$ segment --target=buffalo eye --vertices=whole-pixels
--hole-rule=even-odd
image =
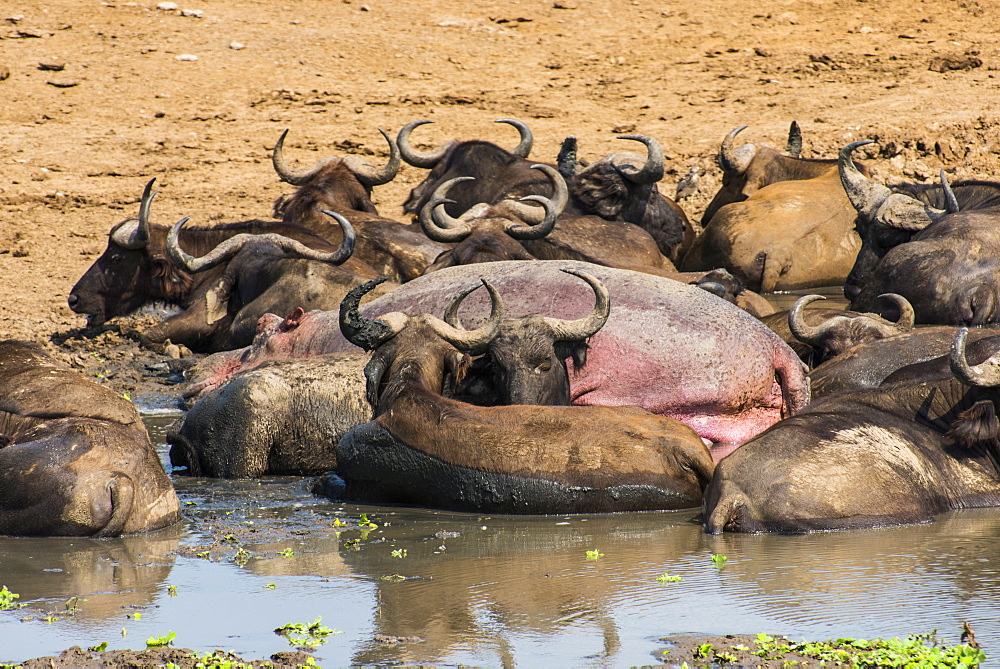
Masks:
[[[537,370],[544,373],[550,371],[552,367],[552,363],[551,360],[546,360],[536,367]]]
[[[115,253],[110,258],[110,264],[115,265],[121,262],[123,258],[122,258],[121,254]]]

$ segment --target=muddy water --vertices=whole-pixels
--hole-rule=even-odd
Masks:
[[[256,659],[292,647],[272,630],[287,623],[321,621],[338,632],[314,651],[323,665],[418,663],[512,665],[625,666],[655,662],[664,635],[675,633],[719,634],[765,632],[799,638],[901,636],[938,630],[944,641],[957,642],[961,623],[967,620],[990,655],[1000,654],[1000,556],[995,549],[1000,531],[1000,513],[993,509],[951,513],[930,524],[866,531],[820,533],[798,536],[706,536],[701,530],[696,511],[591,516],[493,517],[418,509],[339,505],[309,494],[304,480],[216,481],[174,476],[186,515],[182,525],[149,535],[106,540],[0,538],[0,582],[20,594],[24,609],[0,612],[0,661],[16,661],[107,641],[109,648],[143,648],[147,638],[176,632],[174,644],[202,651],[223,648]],[[146,420],[163,453],[164,434],[181,420],[178,413],[161,404]],[[373,530],[357,527],[362,513],[379,526]],[[729,558],[720,569],[709,558],[715,553]],[[680,582],[658,582],[662,574],[682,577]]]

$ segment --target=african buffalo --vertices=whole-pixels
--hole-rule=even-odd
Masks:
[[[336,245],[344,238],[340,227],[332,224],[322,210],[336,211],[350,221],[357,234],[357,243],[354,256],[374,269],[378,273],[398,282],[409,280],[421,275],[440,253],[449,247],[433,241],[411,226],[380,216],[371,200],[371,187],[387,183],[396,175],[400,165],[399,152],[395,143],[384,131],[380,130],[390,147],[390,159],[384,167],[376,169],[354,156],[343,158],[326,158],[303,170],[293,170],[284,159],[283,146],[288,130],[279,137],[272,153],[272,163],[281,180],[298,188],[291,196],[283,196],[275,203],[274,214],[286,223],[301,225],[317,232]]]
[[[159,529],[179,521],[179,500],[134,406],[112,391],[55,362],[37,345],[12,340],[0,344],[0,534],[39,536],[116,536]]]
[[[741,174],[745,181],[741,193],[750,193],[746,199],[721,206],[705,225],[703,232],[687,251],[679,266],[685,272],[724,267],[743,281],[752,291],[769,292],[841,284],[847,276],[861,246],[861,240],[854,229],[856,214],[841,184],[835,161],[822,161],[781,156],[760,148],[743,156],[737,151],[728,151],[723,143],[722,163],[735,162],[743,167]],[[722,198],[725,184],[716,199]]]
[[[576,157],[576,137],[567,137],[558,159],[559,170],[567,182],[569,195],[562,218],[596,217],[608,223],[631,223],[647,231],[663,255],[673,261],[682,242],[691,240],[693,232],[683,212],[678,205],[658,192],[655,183],[663,177],[664,161],[662,149],[653,138],[643,135],[622,135],[621,139],[639,141],[647,146],[647,157],[632,153],[613,153],[580,170]],[[404,161],[415,166],[433,168],[424,181],[413,190],[403,210],[418,215],[442,183],[461,177],[472,177],[477,181],[458,184],[452,193],[446,212],[453,217],[460,216],[478,203],[497,204],[506,199],[514,199],[532,195],[542,195],[556,199],[549,184],[530,169],[534,163],[526,159],[531,146],[531,135],[526,126],[510,119],[498,121],[515,125],[522,132],[522,142],[514,151],[508,152],[490,143],[478,141],[459,142],[452,140],[429,154],[421,154],[409,146],[409,135],[414,128],[431,121],[413,121],[400,131],[397,141]]]
[[[956,335],[957,327],[938,326],[934,327],[918,328],[886,338],[859,344],[821,364],[809,372],[810,385],[813,399],[818,399],[837,392],[859,390],[878,386],[898,370],[939,357],[947,353]],[[970,332],[970,339],[974,341],[1000,334],[997,330],[975,329]]]
[[[999,377],[996,359],[970,366],[965,357],[966,329],[957,334],[951,353],[952,378],[933,381],[900,383],[864,391],[841,393],[813,403],[798,414],[770,428],[721,462],[704,498],[705,528],[712,533],[728,531],[754,532],[860,528],[928,521],[935,515],[957,508],[1000,506],[1000,423],[997,419]]]
[[[354,352],[328,354],[307,359],[272,362],[235,376],[225,385],[203,396],[188,412],[178,433],[168,435],[171,464],[186,467],[188,475],[224,478],[255,478],[265,475],[317,475],[333,469],[336,464],[336,444],[349,428],[372,419],[371,409],[365,399],[364,368],[369,356]]]
[[[908,302],[899,295],[887,294],[881,296],[895,305],[899,314],[896,322],[890,322],[874,314],[837,309],[819,308],[805,309],[806,306],[825,297],[820,295],[809,295],[799,298],[790,310],[776,313],[761,319],[763,323],[776,332],[811,367],[837,356],[856,345],[897,335],[913,328],[913,312]]]
[[[585,366],[589,339],[606,324],[610,311],[610,299],[606,287],[592,275],[582,271],[568,269],[564,271],[585,281],[595,293],[595,305],[593,311],[583,318],[572,320],[554,318],[537,314],[516,318],[504,318],[497,335],[489,342],[487,354],[483,357],[485,372],[477,381],[488,385],[487,395],[492,403],[504,405],[518,404],[569,405],[571,401],[569,376],[565,360],[572,356],[576,370]],[[463,300],[480,286],[475,285],[457,294],[445,312],[444,321],[453,327],[461,328],[458,312]]]
[[[807,403],[809,394],[801,361],[779,337],[750,315],[701,289],[658,276],[571,261],[506,261],[448,268],[408,282],[364,307],[365,314],[397,311],[443,314],[455,294],[483,276],[503,291],[512,317],[544,312],[554,318],[579,318],[593,310],[593,291],[561,269],[581,270],[592,274],[607,287],[613,304],[607,324],[591,338],[587,364],[581,370],[569,366],[572,403],[615,406],[632,405],[685,421],[704,437],[717,442],[743,442],[781,418],[792,414]],[[291,328],[276,328],[276,333],[249,349],[211,356],[200,365],[198,385],[210,386],[240,368],[246,369],[269,359],[300,357],[350,349],[350,344],[341,336],[335,312],[309,312]],[[478,323],[485,311],[484,296],[470,295],[462,304],[462,323]]]
[[[455,247],[441,255],[427,271],[433,271],[450,266],[500,260],[581,260],[607,266],[631,269],[674,270],[673,266],[659,251],[653,238],[638,226],[619,221],[608,221],[596,216],[565,217],[561,215],[568,198],[567,186],[561,175],[551,166],[539,164],[531,167],[546,174],[552,183],[552,199],[538,195],[526,196],[519,202],[505,200],[493,206],[483,203],[474,206],[457,219],[446,213],[449,192],[459,183],[469,181],[473,177],[460,177],[443,182],[435,190],[432,197],[421,211],[419,221],[428,237],[437,241],[455,243]],[[525,201],[542,203],[543,209],[526,205]]]
[[[203,309],[190,310],[173,318],[180,341],[206,342],[204,348],[210,351],[227,350],[249,345],[255,336],[259,319],[266,313],[288,313],[295,309],[334,308],[347,291],[359,282],[359,276],[338,266],[349,258],[354,246],[355,235],[350,223],[338,214],[325,212],[340,223],[344,231],[341,247],[331,252],[312,249],[292,239],[273,234],[253,235],[241,234],[224,241],[202,257],[193,257],[182,250],[179,239],[186,218],[175,224],[167,238],[167,251],[171,260],[187,273],[194,275],[223,265],[225,269],[206,294]]]
[[[396,311],[370,321],[358,312],[359,298],[377,282],[370,282],[349,293],[341,308],[340,321],[344,336],[373,354],[365,370],[368,396],[376,419],[349,431],[338,444],[336,473],[346,482],[345,499],[379,503],[402,503],[490,513],[582,513],[690,507],[697,504],[713,469],[712,455],[695,432],[678,421],[651,414],[636,407],[548,407],[526,406],[478,407],[443,397],[444,385],[460,381],[470,362],[468,355],[483,352],[498,333],[503,319],[503,304],[497,292],[484,280],[491,302],[490,318],[476,330],[457,329],[431,315],[410,316]]]
[[[865,177],[854,165],[851,153],[871,140],[851,143],[840,152],[840,172],[846,192],[858,214],[858,227],[864,242],[845,284],[845,296],[851,300],[851,309],[869,310],[877,294],[888,292],[900,293],[912,303],[917,323],[932,324],[977,325],[1000,321],[1000,182],[964,181],[949,187],[942,169],[940,186],[900,186],[894,191]]]
[[[107,248],[73,287],[68,297],[68,304],[74,312],[87,315],[88,327],[96,327],[113,317],[127,315],[150,303],[161,301],[180,307],[183,311],[144,331],[139,338],[145,343],[161,345],[166,339],[199,351],[209,343],[197,338],[190,339],[188,322],[197,313],[202,319],[209,309],[207,293],[216,285],[224,270],[223,266],[195,275],[181,269],[168,258],[166,244],[169,228],[149,221],[150,204],[156,193],[152,191],[154,179],[146,184],[141,200],[138,218],[127,219],[111,228]],[[294,239],[316,249],[335,250],[326,239],[303,227],[270,221],[253,220],[210,227],[187,227],[181,233],[181,242],[190,252],[200,255],[238,234],[271,233]],[[375,276],[374,270],[349,258],[345,266],[366,279]]]

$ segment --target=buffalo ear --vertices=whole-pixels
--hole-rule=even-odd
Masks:
[[[468,355],[459,351],[455,351],[446,358],[447,373],[450,377],[451,383],[451,387],[454,388],[461,384],[466,377],[472,364],[472,358]]]
[[[585,339],[568,341],[555,343],[555,355],[560,360],[564,360],[568,357],[572,357],[575,369],[580,369],[585,366],[587,359],[587,352],[589,348],[589,338]]]
[[[960,413],[952,424],[947,436],[954,438],[961,445],[968,448],[980,443],[995,443],[1000,434],[1000,427],[993,402],[989,400],[981,400],[968,409]]]

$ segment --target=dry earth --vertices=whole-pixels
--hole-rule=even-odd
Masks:
[[[720,180],[713,159],[723,135],[737,125],[750,125],[743,137],[782,146],[789,121],[802,124],[806,155],[829,157],[845,143],[864,137],[880,140],[871,150],[877,178],[929,180],[944,166],[955,177],[997,178],[1000,165],[1000,7],[989,0],[781,0],[776,1],[528,0],[461,2],[415,0],[177,0],[177,9],[157,9],[157,0],[6,0],[0,9],[0,336],[34,340],[126,393],[172,380],[176,370],[119,337],[114,322],[101,333],[83,333],[84,318],[70,312],[65,300],[73,284],[103,250],[110,226],[135,212],[144,182],[155,176],[160,190],[152,218],[166,224],[188,215],[198,224],[268,216],[274,199],[291,188],[279,182],[269,165],[269,150],[283,129],[291,128],[285,154],[302,165],[326,156],[353,153],[381,161],[387,152],[378,128],[394,133],[411,119],[430,118],[438,123],[418,129],[413,139],[428,146],[450,138],[483,138],[510,146],[516,139],[511,128],[491,121],[515,116],[529,123],[536,136],[533,157],[552,161],[564,136],[575,133],[586,159],[633,147],[614,136],[635,131],[657,137],[668,154],[667,194],[692,164],[703,168],[702,192],[682,204],[697,220]],[[424,171],[405,166],[396,180],[374,193],[382,214],[402,218],[400,204]]]

